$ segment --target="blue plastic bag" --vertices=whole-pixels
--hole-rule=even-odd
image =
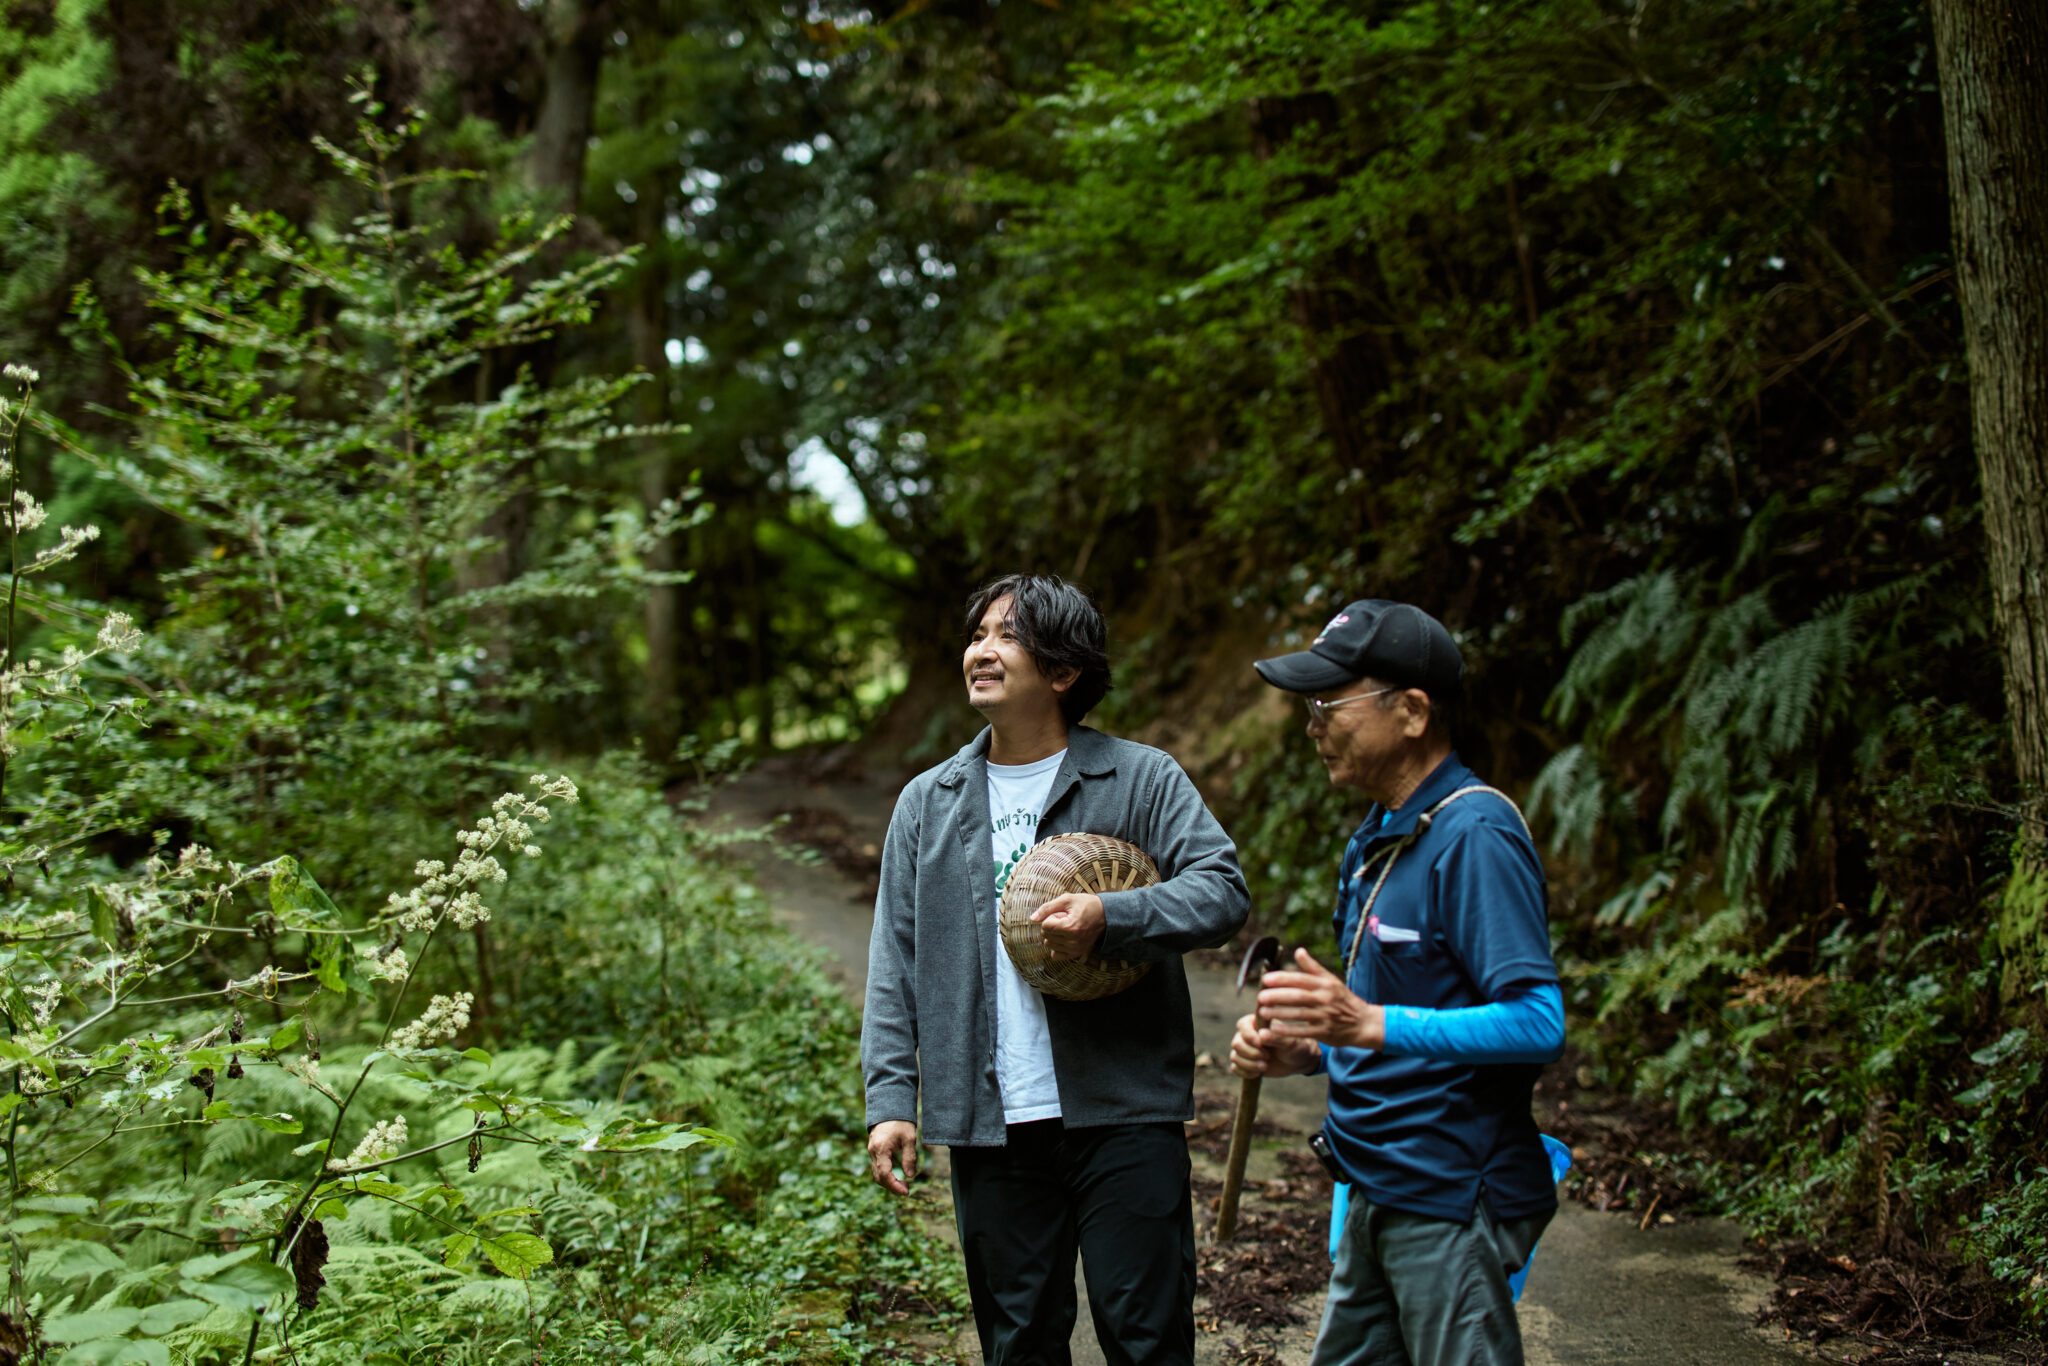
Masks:
[[[1333,1261],[1336,1257],[1348,1208],[1350,1185],[1346,1182],[1338,1182],[1334,1192],[1328,1251]],[[1559,1140],[1548,1135],[1540,1135],[1541,1141],[1549,1161],[1554,1182],[1561,1181],[1571,1168],[1572,1159],[1569,1147]],[[1532,1247],[1529,1261],[1508,1279],[1514,1301],[1518,1303],[1536,1250]]]

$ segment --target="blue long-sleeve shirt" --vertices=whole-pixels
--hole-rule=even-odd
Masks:
[[[1555,983],[1545,983],[1521,990],[1498,1001],[1475,1007],[1444,1009],[1393,1005],[1385,1009],[1385,1053],[1471,1063],[1545,1063],[1557,1059],[1565,1043],[1564,1015],[1561,988]]]
[[[1345,1173],[1376,1203],[1438,1218],[1468,1220],[1482,1185],[1495,1216],[1506,1220],[1555,1208],[1555,1192],[1530,1111],[1530,1094],[1541,1064],[1555,1058],[1563,1046],[1562,1000],[1548,937],[1544,876],[1534,847],[1512,806],[1499,796],[1476,792],[1444,806],[1426,823],[1420,818],[1453,792],[1478,782],[1454,755],[1429,776],[1398,812],[1376,813],[1354,835],[1341,866],[1336,925],[1351,990],[1388,1010],[1384,1049],[1327,1048],[1331,1112],[1325,1131]],[[1371,890],[1397,843],[1401,851],[1368,911]]]
[[[1556,984],[1542,984],[1486,1005],[1447,1009],[1406,1006],[1386,1006],[1384,1054],[1469,1063],[1545,1063],[1557,1059],[1566,1041],[1561,989]],[[1329,1048],[1325,1044],[1313,1070],[1319,1073],[1327,1069]]]

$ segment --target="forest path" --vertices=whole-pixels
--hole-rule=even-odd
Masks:
[[[1543,1239],[1519,1307],[1529,1366],[1616,1366],[1653,1360],[1667,1366],[1780,1366],[1812,1360],[1752,1321],[1769,1293],[1768,1281],[1738,1266],[1740,1231],[1727,1221],[1700,1219],[1640,1228],[1632,1215],[1599,1213],[1567,1199]],[[764,845],[739,845],[778,922],[831,955],[828,970],[858,1002],[863,996],[873,890],[846,868],[882,842],[897,786],[869,777],[815,784],[773,762],[718,790],[707,818],[724,828],[758,827],[789,811],[816,843],[838,846],[845,859],[803,862]],[[1288,1078],[1263,1088],[1260,1131],[1246,1183],[1243,1239],[1258,1231],[1327,1237],[1327,1184],[1302,1177],[1306,1135],[1320,1123],[1324,1101],[1320,1079]],[[1198,1188],[1218,1181],[1236,1083],[1219,1064],[1240,1008],[1229,968],[1194,955],[1187,960],[1200,1050],[1209,1062],[1197,1071],[1198,1123],[1190,1132]],[[1220,1318],[1206,1294],[1198,1304],[1198,1366],[1297,1366],[1307,1361],[1321,1307],[1321,1290],[1307,1291],[1297,1270],[1293,1289],[1265,1293],[1253,1326]],[[1072,1343],[1077,1366],[1103,1363],[1084,1302]],[[933,1193],[948,1208],[945,1149],[930,1150]],[[977,1361],[971,1325],[955,1343],[961,1362]],[[1300,1259],[1318,1282],[1327,1264]],[[1264,1253],[1286,1244],[1260,1244]]]

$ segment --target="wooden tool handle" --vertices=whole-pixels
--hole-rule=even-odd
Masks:
[[[1214,1236],[1217,1241],[1228,1241],[1234,1236],[1239,1200],[1259,1098],[1261,1077],[1243,1078],[1234,1119],[1223,1190],[1220,1198]]]

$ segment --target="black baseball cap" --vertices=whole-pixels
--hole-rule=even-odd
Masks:
[[[1454,694],[1462,679],[1462,655],[1446,628],[1434,617],[1413,605],[1369,598],[1348,604],[1324,626],[1307,650],[1254,662],[1254,667],[1268,684],[1295,693],[1316,693],[1370,676],[1398,686],[1418,688],[1438,698]]]

